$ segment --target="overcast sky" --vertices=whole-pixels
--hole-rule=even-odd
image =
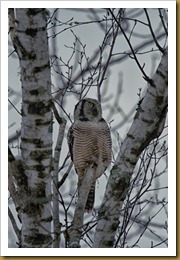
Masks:
[[[121,93],[119,97],[119,102],[122,109],[127,115],[138,102],[139,100],[138,94],[141,87],[142,89],[141,95],[143,96],[147,86],[137,65],[133,59],[127,58],[123,62],[119,62],[113,65],[106,81],[104,82],[103,87],[108,85],[108,89],[105,97],[112,97],[110,101],[112,105],[116,97],[117,90],[121,87]],[[83,44],[86,44],[86,52],[90,58],[101,43],[104,35],[98,24],[94,23],[74,27],[73,30],[74,34],[68,29],[57,35],[55,39],[51,37],[53,32],[52,29],[48,29],[50,55],[53,55],[52,47],[53,45],[53,41],[56,41],[57,51],[56,55],[65,60],[69,58],[72,52],[71,46],[74,40],[74,35],[77,35]],[[87,9],[60,9],[57,18],[62,22],[66,22],[72,20],[72,22],[88,22],[95,19],[94,13],[86,10]],[[8,62],[9,70],[8,86],[13,90],[20,93],[21,89],[19,71],[20,73],[19,63],[15,55],[11,55]],[[140,63],[143,64],[147,75],[152,76],[156,70],[161,58],[161,54],[157,51],[154,51],[138,56]],[[150,39],[150,33],[147,27],[138,22],[134,29],[134,32],[137,37],[132,37],[132,42],[133,46],[137,46]],[[116,157],[118,151],[117,138],[118,134],[121,142],[127,133],[136,110],[135,109],[130,118],[130,120],[119,129],[113,135],[114,153]],[[21,123],[20,115],[13,108],[9,112],[9,134],[10,136],[16,131],[20,129]],[[150,16],[153,28],[157,35],[160,35],[163,31],[157,9],[152,9],[148,11]],[[104,105],[103,116],[111,122],[111,128],[115,127],[122,119],[122,113],[113,114],[108,118],[109,112],[106,105]],[[126,17],[133,19],[136,18],[143,22],[147,22],[144,14],[140,9],[126,10]],[[116,42],[114,53],[123,53],[130,49],[127,43],[122,36]],[[73,120],[73,114],[74,106],[77,102],[77,98],[70,96],[66,105],[66,110]],[[100,192],[105,188],[106,183],[106,179],[104,175],[98,185],[99,197],[96,202],[98,206],[104,192]],[[19,102],[15,105],[20,112],[21,106],[21,101],[19,93],[15,99],[12,95],[9,99],[14,103]],[[54,71],[52,71],[52,82],[55,87],[53,90],[57,89],[58,85],[57,78]],[[94,9],[95,12],[100,18],[107,13],[104,9]],[[140,244],[143,247],[149,247],[149,238],[144,237]],[[96,88],[94,88],[86,95],[89,97],[97,98]],[[144,51],[148,51],[152,49],[157,49],[154,43],[141,50]],[[164,175],[161,179],[161,185],[163,186],[167,185],[167,175]],[[67,144],[65,139],[64,142],[64,153],[61,159],[62,162],[67,153]],[[54,123],[54,144],[56,139],[58,126]],[[65,28],[65,26],[56,27],[56,33],[59,32]],[[167,43],[163,37],[159,42],[162,46]],[[164,212],[158,216],[160,217],[159,221],[166,217]],[[167,197],[167,191],[162,191],[161,197]],[[134,23],[130,23],[129,31],[133,29]],[[68,121],[66,133],[71,122]],[[54,9],[49,9],[51,15],[53,13]],[[17,149],[13,149],[14,154],[19,151]],[[11,53],[12,49],[10,46],[9,53]]]

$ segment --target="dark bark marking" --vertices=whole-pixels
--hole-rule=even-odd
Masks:
[[[48,125],[52,124],[52,121],[45,121],[44,123],[44,119],[37,119],[35,120],[36,126],[40,126],[44,125],[45,127],[45,125],[50,126]]]
[[[157,69],[157,72],[156,72],[159,76],[165,80],[166,79],[166,75],[163,74],[160,69]],[[166,74],[166,73],[165,72],[165,74]]]
[[[157,95],[156,100],[157,105],[161,105],[163,103],[164,97],[165,96],[158,96]]]
[[[38,188],[35,189],[31,192],[33,192],[32,195],[37,198],[46,198],[46,182],[45,184],[42,180],[38,185]]]
[[[48,62],[47,64],[45,64],[41,66],[34,67],[34,70],[33,68],[32,73],[38,73],[43,71],[47,68],[51,68],[50,67]]]
[[[42,178],[43,175],[43,179],[46,176],[46,174],[43,174],[43,171],[45,170],[45,166],[43,164],[38,164],[38,165],[33,166],[33,167],[37,172],[39,172],[38,177],[40,175],[41,177]],[[40,174],[41,173],[41,174]]]
[[[28,10],[26,14],[29,16],[33,16],[37,15],[37,14],[42,12],[45,11],[45,8],[28,8]]]
[[[46,150],[44,151],[38,150],[34,151],[33,150],[30,154],[30,157],[35,160],[39,162],[39,163],[44,159],[49,158],[50,155],[51,157],[52,151],[53,150]]]
[[[39,167],[38,169],[38,167],[36,168],[38,172],[38,178],[43,179],[47,177],[47,175],[44,171],[42,166],[42,168]],[[39,166],[41,166],[40,164]],[[48,167],[49,167],[49,166],[48,165]]]
[[[105,248],[112,248],[114,243],[114,240],[109,240],[111,241],[103,241],[103,244]]]
[[[52,239],[51,235],[40,234],[38,230],[36,231],[37,233],[32,236],[27,236],[25,239],[26,243],[36,246],[39,246],[39,248],[41,244],[43,245],[45,243],[49,243]]]
[[[29,91],[30,95],[33,95],[38,96],[39,95],[39,91],[40,90],[37,89]]]
[[[43,143],[42,139],[36,138],[32,139],[34,138],[23,138],[22,136],[21,140],[22,142],[29,143],[34,143],[35,144],[37,148],[43,148],[44,146],[44,141]]]
[[[25,206],[23,207],[22,211],[27,214],[31,216],[39,215],[40,209],[42,207],[39,203],[27,202]]]
[[[36,102],[33,102],[29,103],[28,109],[28,113],[31,114],[41,115],[41,116],[50,111],[51,107],[51,102],[47,101],[40,101]]]
[[[145,118],[140,119],[147,124],[150,125],[152,125],[154,122],[154,120],[149,120]]]
[[[30,37],[35,37],[38,31],[38,30],[36,27],[35,29],[31,28],[27,28],[25,31],[26,34],[32,36]]]
[[[127,134],[127,137],[134,140],[136,138],[131,134]]]

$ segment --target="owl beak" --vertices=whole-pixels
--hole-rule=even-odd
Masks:
[[[98,110],[95,108],[93,108],[92,112],[93,116],[97,116],[98,114]]]

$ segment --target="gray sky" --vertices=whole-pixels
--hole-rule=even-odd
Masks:
[[[117,63],[111,67],[111,72],[107,79],[103,84],[102,88],[108,84],[108,89],[105,98],[111,96],[110,104],[113,104],[117,91],[121,86],[122,90],[119,98],[119,102],[122,109],[126,114],[138,103],[138,99],[139,88],[142,88],[141,96],[146,89],[147,85],[144,79],[134,60],[129,58],[124,61]],[[100,30],[98,25],[94,23],[74,27],[73,29],[74,33],[78,36],[82,43],[86,45],[87,56],[91,57],[97,47],[101,44],[103,37],[103,32]],[[70,57],[72,50],[64,45],[71,47],[74,40],[74,36],[69,29],[56,37],[57,53],[56,55],[61,57],[66,60]],[[86,10],[78,11],[71,9],[60,9],[59,14],[59,19],[64,22],[68,21],[73,18],[72,22],[87,22],[94,18],[92,13],[85,13]],[[146,53],[148,54],[139,55],[138,57],[141,64],[145,64],[145,71],[150,77],[155,71],[161,58],[159,52]],[[17,59],[12,56],[9,59],[9,80],[8,85],[14,90],[18,92],[21,90],[19,75],[19,64]],[[137,22],[134,32],[140,37],[132,37],[133,46],[137,46],[150,37],[150,33],[147,27]],[[114,156],[116,157],[119,148],[117,144],[117,137],[119,134],[120,142],[124,138],[129,128],[134,115],[132,113],[130,120],[114,133],[113,138],[113,147]],[[21,123],[19,114],[12,108],[9,113],[9,125],[13,125],[9,130],[10,136],[20,128]],[[149,13],[152,25],[158,36],[163,30],[162,26],[159,26],[160,20],[156,9],[150,9]],[[116,44],[114,53],[123,53],[130,49],[123,37],[119,37]],[[99,194],[99,198],[97,198],[96,205],[99,205],[103,195],[103,191],[106,184],[106,180],[105,176],[102,176],[97,185],[97,191]],[[68,101],[66,104],[66,111],[73,118],[74,105],[77,103],[77,99],[71,96],[71,101],[68,97]],[[111,118],[108,118],[112,128],[116,126],[122,119],[122,113],[111,114]],[[146,19],[143,13],[138,16],[139,10],[127,10],[127,17],[130,18],[138,17],[139,20],[146,22]],[[140,242],[141,247],[149,247],[150,242],[149,238],[144,237]],[[164,174],[161,179],[161,186],[167,186],[167,174]],[[52,83],[57,87],[59,87],[55,74],[52,70]],[[89,92],[87,96],[97,98],[95,87]],[[106,105],[104,105],[103,117],[107,119],[109,112]],[[64,153],[61,159],[61,164],[67,152],[67,147],[66,140],[64,140]],[[166,218],[165,212],[161,212],[157,221],[161,221]],[[159,198],[166,197],[167,195],[167,190],[162,190]],[[157,47],[153,44],[142,50],[147,51]],[[54,143],[57,135],[57,126],[55,123],[54,134]],[[50,38],[50,54],[53,54],[51,46],[54,39]],[[20,112],[21,100],[15,105]],[[96,10],[100,17],[105,10]],[[165,38],[158,42],[163,45],[165,42]],[[59,32],[63,27],[57,27],[56,32]],[[130,24],[129,30],[131,31],[134,24]],[[52,30],[48,30],[49,36],[52,34]],[[19,150],[13,149],[14,154]],[[16,101],[11,98],[12,103]],[[68,127],[71,124],[68,121]],[[9,52],[11,52],[11,47]]]

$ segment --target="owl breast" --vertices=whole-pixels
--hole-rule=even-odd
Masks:
[[[84,170],[88,167],[89,163],[92,166],[96,167],[96,178],[98,178],[105,170],[111,161],[111,139],[109,129],[105,121],[100,122],[96,123],[96,122],[76,120],[73,127],[73,135],[74,139],[73,144],[73,158],[75,168],[79,175],[84,174]]]

